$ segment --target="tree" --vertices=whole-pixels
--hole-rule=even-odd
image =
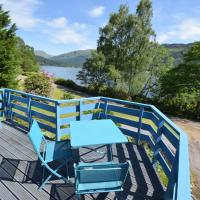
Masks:
[[[162,77],[161,82],[161,96],[162,100],[175,106],[179,107],[179,109],[184,111],[191,112],[195,113],[199,115],[200,111],[200,42],[195,42],[192,46],[184,56],[184,60],[183,63],[178,65],[178,67],[172,69],[166,73],[166,75]]]
[[[179,66],[170,70],[162,79],[162,86],[161,90],[162,96],[171,95],[169,96],[174,95],[181,92],[182,91],[186,91],[186,90],[190,93],[193,91],[198,94],[200,91],[200,42],[195,42],[192,46],[184,56],[184,60],[182,64],[179,64]]]
[[[77,78],[81,80],[83,84],[85,84],[94,89],[98,91],[100,91],[102,87],[107,85],[111,84],[112,80],[117,77],[117,72],[114,68],[113,66],[106,66],[105,61],[105,56],[101,53],[103,52],[98,52],[94,51],[93,53],[92,51],[91,57],[87,59],[81,71],[78,73]]]
[[[160,80],[172,67],[174,63],[174,58],[169,55],[169,51],[164,47],[156,43],[152,44],[155,45],[154,50],[151,57],[152,60],[146,72],[147,76],[147,78],[143,88],[140,93],[141,96],[150,97],[156,97],[159,95],[160,91]]]
[[[21,67],[24,72],[37,72],[39,70],[39,66],[36,60],[36,58],[35,56],[33,47],[31,47],[25,44],[25,43],[22,39],[18,37],[17,40],[17,48],[20,56],[19,57],[20,59],[20,63]]]
[[[1,4],[0,6],[0,87],[16,88],[17,86],[17,77],[20,71],[20,64],[18,58],[18,54],[17,50],[16,45],[17,42],[15,33],[16,31],[16,25],[11,23],[11,20],[9,16],[9,12],[5,11],[3,11]]]
[[[150,85],[153,78],[155,81],[156,70],[158,73],[159,63],[165,68],[167,68],[164,61],[168,54],[162,55],[165,50],[161,49],[160,45],[155,42],[155,34],[152,28],[151,20],[152,16],[152,6],[150,0],[141,0],[137,7],[136,14],[130,14],[128,6],[124,5],[120,6],[118,13],[111,14],[108,24],[104,27],[100,29],[100,37],[98,43],[97,51],[101,51],[105,57],[105,63],[108,67],[110,65],[115,67],[115,69],[120,71],[121,76],[129,94],[134,95],[141,94],[146,87]],[[156,61],[157,64],[153,63]],[[158,54],[156,53],[161,52]]]
[[[200,64],[200,41],[193,43],[191,47],[189,48],[188,53],[187,51],[184,55],[184,62],[187,63],[187,64],[192,62],[193,63]]]
[[[96,87],[100,86],[90,77],[92,72],[93,79],[95,76],[98,82],[109,88],[122,90],[128,93],[128,96],[142,95],[147,94],[152,90],[159,87],[156,83],[159,78],[160,78],[161,74],[168,70],[171,65],[169,55],[166,49],[155,42],[155,34],[152,28],[151,20],[152,16],[152,5],[150,0],[141,0],[137,8],[136,13],[130,13],[128,5],[121,5],[118,12],[111,14],[108,22],[99,32],[100,36],[98,40],[97,49],[97,54],[101,54],[102,58],[104,55],[103,63],[99,64],[103,67],[93,65],[96,61],[96,56],[86,61],[86,64],[78,77],[84,82],[88,84],[88,78],[90,81],[89,85],[96,84]],[[100,73],[101,75],[101,81],[99,81]],[[97,69],[98,73],[95,73]]]

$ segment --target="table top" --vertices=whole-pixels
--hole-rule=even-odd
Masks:
[[[124,134],[121,131],[115,124],[112,120],[108,119],[104,119],[106,120],[91,120],[75,121],[71,121],[70,124],[71,144],[72,148],[77,148],[87,146],[100,145],[113,144],[120,143],[124,143],[128,142],[128,140]]]

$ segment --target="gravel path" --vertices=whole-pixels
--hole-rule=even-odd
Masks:
[[[184,119],[173,117],[171,117],[171,120],[174,122],[181,128],[185,131],[188,136],[189,140],[189,147],[190,161],[190,165],[192,178],[193,194],[196,198],[194,199],[198,199],[200,200],[200,122],[191,121],[191,120]]]

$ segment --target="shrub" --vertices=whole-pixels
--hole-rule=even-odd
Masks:
[[[68,99],[74,99],[76,97],[74,95],[67,92],[66,91],[63,95],[62,99],[65,99],[63,100]]]
[[[61,85],[67,87],[73,88],[76,87],[76,83],[75,82],[71,80],[67,80],[60,78],[59,78],[55,80],[55,84]]]
[[[111,88],[106,88],[101,94],[101,95],[113,98],[116,98],[126,100],[130,100],[131,97],[128,95],[128,93],[121,90],[119,90]]]
[[[46,73],[32,73],[28,75],[24,82],[25,91],[29,93],[35,94],[48,97],[49,96],[50,96],[52,81],[52,77],[50,76]]]
[[[199,115],[198,102],[197,97],[191,93],[192,94],[181,93],[171,97],[165,98],[161,101],[161,105],[165,108],[162,108],[166,110],[169,112],[174,114],[179,115],[195,118],[197,118],[198,120]]]

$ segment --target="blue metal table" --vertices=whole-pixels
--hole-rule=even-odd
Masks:
[[[106,120],[91,120],[75,121],[71,121],[70,124],[71,144],[72,148],[77,148],[89,146],[102,145],[108,145],[120,143],[126,143],[129,141],[126,137],[121,131],[115,124],[112,120],[108,119],[104,119]],[[110,148],[110,156],[112,160],[112,158],[111,147]]]

